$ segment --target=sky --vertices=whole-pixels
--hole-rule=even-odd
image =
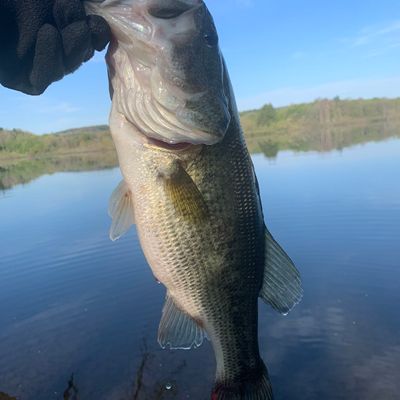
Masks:
[[[338,96],[347,98],[400,97],[400,9],[398,0],[333,0],[207,0],[207,4],[214,17],[220,37],[220,45],[227,62],[240,110],[256,109],[267,103],[271,103],[276,107]],[[110,106],[106,69],[102,54],[98,54],[74,73],[51,85],[44,94],[38,97],[32,97],[0,87],[0,128],[18,128],[41,134],[77,127],[107,123]]]

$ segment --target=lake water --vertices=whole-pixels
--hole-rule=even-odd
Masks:
[[[210,343],[194,351],[168,351],[159,349],[156,338],[165,291],[154,279],[141,251],[134,229],[117,243],[108,240],[109,218],[107,214],[108,197],[120,179],[119,169],[105,171],[62,173],[41,177],[25,185],[17,186],[0,194],[0,391],[23,400],[78,399],[83,400],[184,399],[209,399],[215,367]],[[260,304],[260,344],[263,357],[269,368],[276,399],[287,400],[342,399],[385,400],[398,399],[400,391],[400,139],[383,141],[326,153],[303,153],[281,152],[272,160],[258,154],[253,157],[259,179],[266,220],[271,231],[293,259],[301,272],[305,294],[303,301],[286,317],[278,315],[264,304]]]

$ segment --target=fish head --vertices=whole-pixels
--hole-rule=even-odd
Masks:
[[[107,57],[113,102],[129,122],[133,124],[148,138],[159,140],[172,145],[182,143],[211,145],[222,141],[230,122],[229,95],[226,91],[224,64],[218,42],[218,35],[211,14],[202,0],[108,0],[100,4],[104,13],[98,13],[107,19],[112,31],[113,37]]]

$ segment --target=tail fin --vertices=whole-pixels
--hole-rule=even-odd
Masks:
[[[272,400],[273,398],[272,387],[269,379],[268,372],[264,364],[259,370],[258,370],[248,374],[248,378],[241,380],[238,382],[217,382],[212,393],[211,400]]]

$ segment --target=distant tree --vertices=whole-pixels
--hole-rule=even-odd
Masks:
[[[259,142],[259,146],[263,154],[268,158],[272,159],[276,158],[278,153],[280,149],[278,143],[275,143],[271,140],[264,140],[266,141]]]
[[[258,112],[257,121],[257,125],[260,126],[264,126],[269,124],[275,121],[276,119],[276,111],[272,105],[273,104],[265,104]]]

